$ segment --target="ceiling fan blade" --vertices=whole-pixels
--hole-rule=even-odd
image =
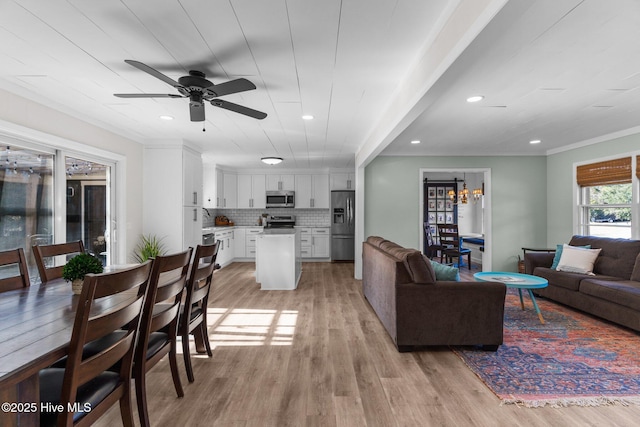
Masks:
[[[257,119],[261,120],[267,117],[267,114],[256,110],[233,103],[218,99],[214,99],[210,101],[212,105],[221,108],[238,113]]]
[[[182,98],[185,96],[174,94],[149,94],[143,93],[141,94],[114,94],[114,96],[122,98],[176,98]]]
[[[252,90],[256,89],[256,87],[253,83],[248,80],[243,78],[232,80],[227,82],[211,86],[206,89],[209,94],[217,97],[240,92]]]
[[[192,103],[194,102],[190,103],[190,118],[192,122],[197,122],[206,120],[205,119],[205,107],[203,103]]]
[[[163,81],[172,86],[178,88],[183,87],[176,81],[163,74],[151,67],[145,64],[138,61],[132,60],[125,60],[125,62]]]

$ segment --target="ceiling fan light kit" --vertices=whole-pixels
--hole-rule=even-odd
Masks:
[[[193,70],[189,71],[189,75],[181,77],[176,81],[151,67],[141,62],[133,60],[124,60],[127,64],[131,65],[172,86],[177,90],[180,94],[151,94],[147,93],[135,94],[114,94],[114,96],[124,98],[189,98],[190,119],[195,122],[204,121],[205,117],[204,102],[209,102],[214,106],[261,120],[267,117],[266,113],[216,98],[223,96],[256,89],[255,85],[247,79],[241,78],[225,82],[217,85],[206,79],[206,75],[202,71]]]
[[[280,163],[284,160],[282,158],[278,157],[264,157],[260,159],[264,163],[270,165],[275,165]]]

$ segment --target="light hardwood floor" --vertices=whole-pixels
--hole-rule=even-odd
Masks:
[[[630,406],[547,408],[532,409],[500,404],[499,400],[448,348],[431,348],[411,353],[399,353],[362,294],[360,281],[353,279],[353,264],[305,263],[299,288],[294,291],[260,291],[254,277],[254,264],[235,263],[215,273],[215,284],[210,302],[210,334],[214,358],[193,358],[196,383],[188,384],[181,362],[181,369],[185,398],[176,398],[167,361],[163,361],[147,374],[149,410],[152,426],[486,426],[633,426],[640,420],[640,407]],[[102,426],[120,425],[120,414],[117,405],[95,425]]]

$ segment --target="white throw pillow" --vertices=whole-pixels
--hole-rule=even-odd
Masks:
[[[563,247],[563,251],[560,260],[556,269],[558,271],[562,271],[594,275],[593,270],[595,262],[601,250],[602,249],[588,249],[572,246],[565,244]]]

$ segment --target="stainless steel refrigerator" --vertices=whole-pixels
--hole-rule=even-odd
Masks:
[[[332,261],[354,261],[354,256],[355,213],[355,191],[331,191],[331,255]]]

